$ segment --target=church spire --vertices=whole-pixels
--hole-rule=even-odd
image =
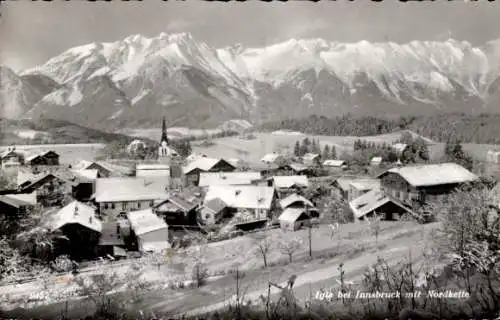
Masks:
[[[167,131],[166,126],[166,119],[167,118],[163,117],[162,126],[162,130],[161,141],[159,142],[163,142],[164,141],[168,143]]]

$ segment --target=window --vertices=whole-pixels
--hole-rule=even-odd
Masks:
[[[115,203],[112,203],[111,205],[111,209],[115,209]]]
[[[126,210],[127,208],[127,202],[122,202],[122,210]]]
[[[141,206],[141,202],[139,201],[137,204],[137,208],[139,208],[140,210]]]
[[[104,203],[104,209],[108,209],[108,203]]]
[[[154,201],[150,201],[150,207],[153,207],[154,203]]]

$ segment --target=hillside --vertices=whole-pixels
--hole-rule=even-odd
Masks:
[[[455,113],[451,114],[440,114],[425,116],[420,116],[393,118],[361,117],[347,116],[332,118],[321,116],[314,116],[265,123],[260,128],[265,131],[272,131],[284,129],[298,131],[313,135],[340,136],[369,136],[385,134],[404,130],[408,130],[437,142],[445,142],[451,138],[456,138],[465,143],[492,144],[500,144],[500,115],[494,114],[487,114],[471,115],[463,113]]]
[[[464,112],[470,114],[500,112],[500,75],[497,66],[499,52],[487,43],[476,47],[467,42],[450,39],[446,41],[416,41],[400,44],[390,42],[374,43],[363,41],[352,43],[333,42],[320,39],[292,39],[264,47],[254,48],[237,45],[221,48],[215,48],[187,33],[172,34],[163,33],[151,38],[135,35],[107,43],[92,43],[68,49],[45,63],[16,75],[7,68],[3,68],[5,75],[0,87],[4,101],[9,101],[1,109],[3,117],[16,117],[21,115],[35,119],[56,119],[77,123],[99,130],[133,128],[149,128],[156,125],[161,117],[166,116],[169,125],[201,128],[215,127],[230,119],[243,119],[257,124],[295,117],[305,117],[315,114],[330,117],[350,113],[357,115],[384,116],[388,114],[401,115],[432,115],[438,113]]]
[[[58,120],[42,119],[34,122],[27,120],[0,119],[0,145],[12,145],[52,143],[53,144],[84,143],[105,143],[116,142],[129,143],[136,138],[125,135],[114,133],[110,133],[98,130],[88,128],[75,124]]]

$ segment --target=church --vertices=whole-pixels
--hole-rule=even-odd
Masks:
[[[168,163],[170,164],[172,162],[170,161],[179,157],[179,154],[173,148],[169,146],[168,135],[167,137],[166,120],[164,116],[163,120],[162,125],[162,132],[159,149],[158,152],[158,159],[162,162]]]

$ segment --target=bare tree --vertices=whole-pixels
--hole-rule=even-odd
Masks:
[[[255,253],[263,259],[264,267],[267,267],[268,263],[268,256],[270,252],[272,247],[272,243],[269,238],[266,235],[265,237],[261,239],[257,239],[255,246]]]
[[[380,223],[381,217],[379,216],[375,216],[374,218],[370,219],[367,217],[365,217],[366,220],[370,229],[371,234],[375,237],[375,243],[377,247],[378,245],[378,238],[381,230]]]
[[[278,241],[278,246],[281,253],[288,256],[289,260],[289,263],[292,263],[293,254],[299,250],[303,247],[303,243],[301,239],[298,237],[289,235],[284,232],[282,232]]]

